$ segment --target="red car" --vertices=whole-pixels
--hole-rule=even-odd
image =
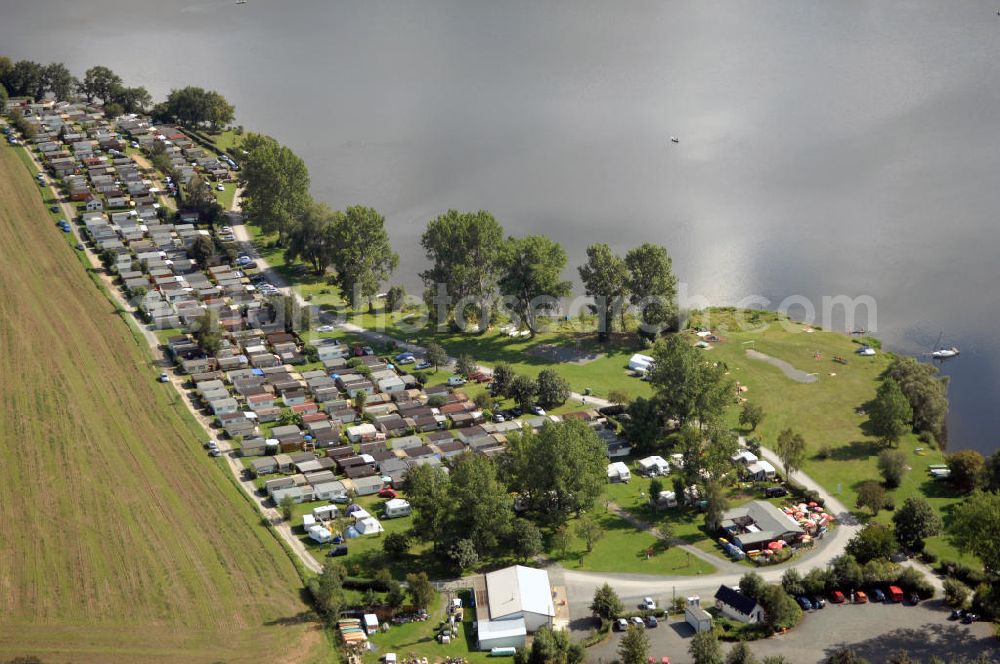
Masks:
[[[385,488],[380,490],[378,494],[379,498],[387,498],[391,499],[399,497],[397,493],[393,488]]]
[[[840,590],[836,590],[831,593],[830,601],[833,603],[839,604],[845,602],[845,596]]]

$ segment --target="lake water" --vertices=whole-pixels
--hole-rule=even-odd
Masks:
[[[424,263],[417,241],[428,219],[450,207],[491,210],[510,233],[543,232],[562,242],[576,266],[587,244],[604,241],[622,250],[646,240],[666,244],[689,291],[724,305],[758,293],[774,306],[796,293],[819,305],[823,295],[872,296],[878,304],[877,333],[892,350],[927,353],[941,334],[963,354],[943,367],[952,378],[951,446],[993,450],[1000,421],[997,322],[1000,189],[1000,20],[993,6],[970,1],[788,2],[513,0],[397,1],[251,0],[244,5],[193,0],[123,1],[4,0],[0,6],[0,54],[66,63],[77,73],[101,63],[159,96],[188,83],[218,89],[236,105],[240,123],[286,142],[307,159],[316,195],[336,206],[367,203],[384,213],[402,260],[398,276],[411,282]]]

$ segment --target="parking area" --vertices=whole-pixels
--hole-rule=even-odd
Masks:
[[[1000,649],[990,623],[980,622],[968,625],[948,619],[949,612],[940,601],[929,601],[916,606],[897,604],[829,605],[821,610],[808,612],[798,627],[784,635],[751,643],[751,648],[758,658],[780,654],[796,664],[819,664],[833,651],[842,646],[849,646],[872,662],[885,661],[888,655],[900,649],[906,649],[915,660],[926,661],[932,656],[945,658],[963,656],[971,659],[984,652],[995,658],[1000,658]],[[651,658],[669,657],[671,664],[693,664],[688,649],[692,630],[681,619],[673,618],[648,631]],[[588,650],[587,662],[610,662],[615,660],[621,635],[615,631],[609,640]],[[724,650],[728,651],[730,644],[724,644]]]

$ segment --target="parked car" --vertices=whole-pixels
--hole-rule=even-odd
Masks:
[[[656,609],[656,602],[650,597],[645,597],[641,603],[640,602],[639,608],[643,610],[652,611]]]
[[[546,411],[542,408],[539,406],[534,406],[530,409],[535,415],[540,416],[544,416],[546,415]]]
[[[979,616],[976,614],[968,612],[960,619],[963,624],[970,624],[978,620],[979,620]]]
[[[893,602],[903,602],[903,593],[902,589],[895,585],[891,585],[888,589],[888,594]]]
[[[433,365],[429,362],[425,360],[421,360],[415,367],[416,370],[423,370],[430,369]]]
[[[331,549],[327,556],[332,557],[346,556],[348,553],[348,549],[347,545],[338,545]]]
[[[384,488],[378,492],[378,497],[383,498],[390,498],[388,499],[396,498],[398,494],[394,489],[386,487],[388,488]]]
[[[819,596],[809,598],[816,609],[823,609],[826,604],[826,600]]]
[[[639,627],[643,627],[644,623],[642,618],[638,616],[632,616],[629,620],[630,623]]]
[[[462,376],[453,375],[448,378],[447,384],[450,386],[459,386],[464,385],[467,381]]]
[[[916,605],[920,603],[920,598],[918,594],[914,592],[912,592],[909,596],[909,600],[912,605]]]
[[[843,593],[838,590],[833,590],[830,596],[830,600],[832,603],[839,604],[843,603],[846,601]]]
[[[244,265],[253,261],[252,260],[248,255],[241,255],[237,257],[237,261],[240,265]]]
[[[645,624],[647,628],[653,628],[657,627],[658,623],[657,618],[653,615],[649,615],[645,617]]]
[[[618,631],[626,631],[628,627],[628,621],[624,618],[618,618],[614,623],[614,628]]]
[[[965,618],[966,613],[964,609],[959,608],[951,611],[949,619],[956,620]]]
[[[768,498],[782,497],[788,495],[788,491],[786,487],[782,486],[775,486],[771,487],[767,487],[764,492],[765,497]]]
[[[216,184],[216,190],[221,192],[226,190],[225,189],[225,188],[222,184],[218,184],[217,186]]]
[[[796,599],[800,606],[804,611],[812,610],[813,608],[812,602],[805,596],[798,596]]]
[[[317,331],[322,333],[326,333],[333,332],[335,328],[331,325],[322,325],[317,328]]]
[[[854,595],[854,603],[858,604],[868,603],[868,597],[866,593],[862,591],[857,591]]]
[[[374,349],[370,346],[364,346],[363,348],[362,346],[362,351],[363,355],[367,356],[371,356],[375,355],[375,353]]]
[[[503,413],[499,412],[498,412],[493,415],[493,421],[497,423],[501,423],[506,421],[506,419]]]
[[[51,213],[57,213],[59,212],[59,208],[57,205],[53,205],[49,207]]]
[[[209,450],[209,456],[213,457],[217,457],[221,456],[221,452],[218,448]]]
[[[79,251],[83,251],[85,250],[85,246],[81,243],[77,243],[75,246],[75,249]]]
[[[885,602],[886,597],[884,593],[881,589],[877,588],[873,588],[870,593],[873,602]]]
[[[164,383],[170,382],[169,381],[169,377],[167,373],[165,372],[161,372],[158,378],[159,382]]]

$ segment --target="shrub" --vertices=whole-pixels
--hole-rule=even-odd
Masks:
[[[971,593],[969,588],[964,584],[954,579],[948,578],[944,580],[943,587],[945,601],[949,606],[956,607],[963,607],[968,600]]]
[[[922,599],[931,599],[934,595],[934,588],[922,573],[918,570],[911,567],[905,567],[900,574],[897,580],[897,584],[907,591],[914,592]]]
[[[831,445],[827,444],[823,444],[819,449],[816,455],[816,459],[825,460],[829,459],[832,455],[832,449]]]

